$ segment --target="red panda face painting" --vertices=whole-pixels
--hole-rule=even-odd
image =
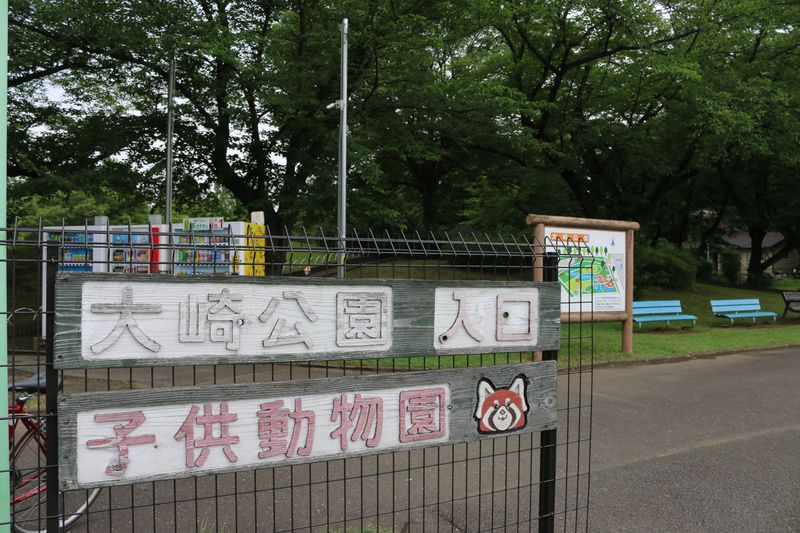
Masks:
[[[482,434],[500,433],[513,431],[524,427],[527,421],[528,403],[526,397],[528,378],[521,374],[514,378],[509,387],[495,387],[493,383],[486,378],[482,378],[478,383],[477,395],[478,399],[474,417],[478,422],[478,431]]]

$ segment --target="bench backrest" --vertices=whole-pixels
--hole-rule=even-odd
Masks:
[[[783,291],[782,294],[785,302],[800,302],[800,291]]]
[[[759,299],[735,299],[731,300],[711,300],[710,302],[713,313],[718,314],[741,312],[756,312],[761,310],[760,301]]]
[[[659,300],[657,301],[635,301],[633,304],[633,315],[638,316],[664,314],[678,314],[683,312],[680,300]]]

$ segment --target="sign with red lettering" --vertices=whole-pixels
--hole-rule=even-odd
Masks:
[[[556,362],[551,361],[516,365],[253,384],[69,394],[59,397],[60,481],[64,490],[293,464],[459,442],[555,428],[556,420]]]

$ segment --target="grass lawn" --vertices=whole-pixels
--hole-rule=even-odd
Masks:
[[[714,317],[710,312],[709,299],[760,298],[762,309],[782,314],[784,307],[781,295],[773,291],[761,291],[696,283],[694,290],[685,292],[656,289],[644,292],[641,300],[678,299],[682,301],[684,311],[699,317],[695,328],[681,328],[680,323],[673,323],[669,330],[664,323],[646,324],[634,333],[634,354],[623,354],[620,349],[621,337],[621,324],[594,324],[594,360],[641,359],[678,355],[683,355],[791,344],[800,344],[800,315],[790,313],[784,321],[779,319],[775,325],[771,320],[759,319],[755,325],[749,320],[739,319],[732,328],[728,320]],[[565,336],[568,329],[564,326]]]
[[[773,289],[784,291],[800,291],[800,279],[782,278],[784,279],[775,280],[772,286]]]

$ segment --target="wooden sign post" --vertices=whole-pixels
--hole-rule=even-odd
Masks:
[[[566,322],[622,322],[622,351],[630,354],[633,350],[633,317],[632,313],[634,280],[634,232],[639,229],[639,224],[635,222],[529,214],[526,219],[527,224],[533,225],[534,245],[544,249],[537,250],[534,279],[541,282],[543,274],[541,259],[543,253],[569,249],[565,255],[570,256],[560,262],[558,275],[561,288],[561,321]]]
[[[60,274],[55,283],[54,365],[60,368],[135,367],[162,365],[295,361],[556,350],[560,342],[559,286],[554,282],[509,282],[306,279],[273,277],[258,280],[226,276],[136,276],[108,274]],[[556,429],[557,362],[549,361],[513,365],[266,383],[72,394],[61,395],[58,405],[59,487],[64,490],[302,463]]]

